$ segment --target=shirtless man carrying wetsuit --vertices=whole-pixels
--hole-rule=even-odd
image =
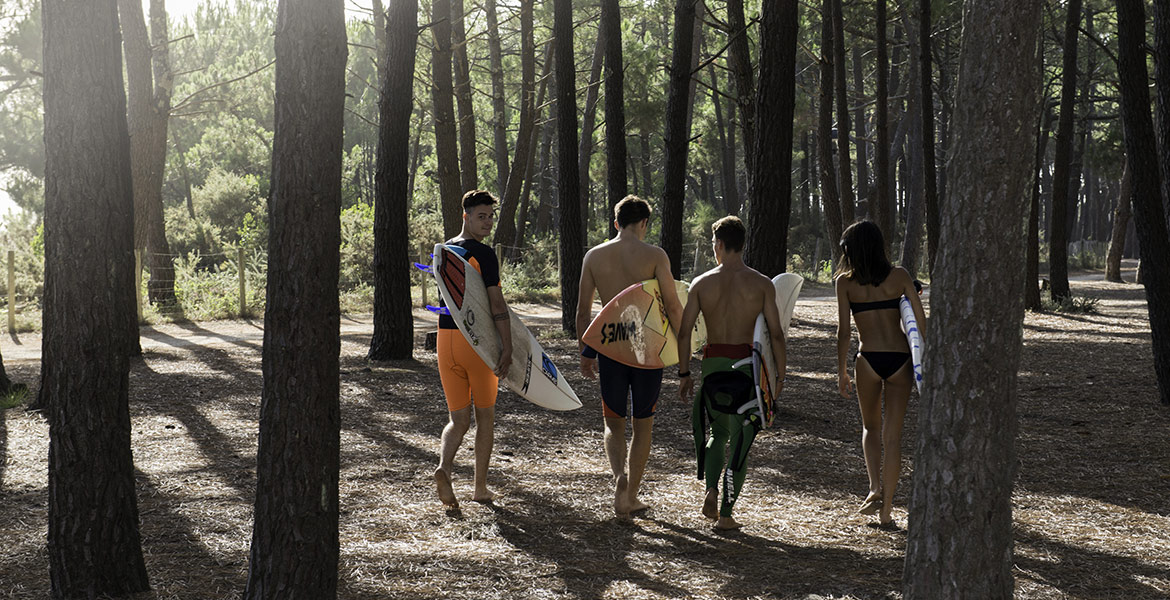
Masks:
[[[663,370],[634,368],[612,360],[579,342],[583,376],[600,379],[605,429],[605,449],[615,480],[614,510],[619,517],[648,508],[637,496],[650,452],[653,418],[660,390]],[[682,307],[677,295],[668,257],[662,249],[644,242],[651,210],[647,202],[631,194],[616,204],[614,226],[619,231],[616,237],[591,249],[584,258],[577,305],[576,327],[579,336],[584,334],[591,320],[594,292],[598,294],[603,305],[632,284],[657,277],[670,323],[678,323],[682,315]],[[628,469],[625,435],[628,398],[633,406],[633,433],[628,454]]]
[[[713,223],[712,246],[718,266],[694,279],[679,329],[678,342],[680,348],[690,348],[692,330],[700,312],[706,321],[707,340],[701,365],[703,378],[699,395],[694,397],[693,411],[699,479],[706,479],[707,485],[702,514],[715,522],[716,529],[729,530],[742,526],[731,515],[746,475],[746,457],[758,429],[758,424],[735,411],[755,398],[751,362],[753,334],[757,317],[762,311],[769,329],[779,382],[775,394],[781,393],[786,372],[786,347],[775,299],[775,289],[769,278],[746,265],[741,257],[747,232],[738,217],[728,216]],[[690,370],[690,358],[689,354],[680,358],[680,397],[684,402],[692,398],[694,385]],[[722,471],[724,488],[722,506],[718,505],[718,488]],[[725,460],[725,447],[730,443],[731,457]],[[708,422],[711,435],[706,437]]]

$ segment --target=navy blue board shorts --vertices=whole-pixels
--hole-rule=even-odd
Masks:
[[[634,419],[642,419],[654,417],[657,401],[660,393],[663,374],[663,369],[646,369],[629,366],[606,357],[587,346],[581,354],[588,358],[598,358],[598,373],[603,403],[603,415],[608,418],[625,418],[627,414],[627,407],[632,404]]]

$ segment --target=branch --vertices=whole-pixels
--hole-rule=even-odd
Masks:
[[[216,83],[198,90],[194,92],[171,108],[172,113],[176,112],[182,109],[198,95],[213,89],[231,84],[243,80],[264,70],[271,66],[275,63],[275,59],[254,70],[239,77]]]

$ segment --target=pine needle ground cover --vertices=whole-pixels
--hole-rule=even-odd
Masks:
[[[586,404],[579,412],[552,413],[501,392],[490,484],[500,498],[491,506],[470,502],[472,434],[465,439],[454,475],[461,511],[443,511],[430,478],[446,414],[433,353],[423,351],[420,329],[415,360],[373,365],[364,361],[369,335],[343,318],[342,348],[341,599],[700,598],[898,598],[906,535],[870,527],[874,518],[855,514],[866,490],[857,404],[836,394],[834,335],[836,308],[829,289],[810,289],[798,304],[790,340],[789,374],[777,427],[758,436],[735,516],[747,526],[740,533],[718,534],[699,513],[704,485],[696,480],[688,405],[678,401],[675,377],[667,375],[655,425],[654,446],[642,494],[653,508],[629,521],[615,519],[597,386],[578,375],[574,343],[555,331],[559,318],[549,307],[523,306],[547,350]],[[1144,296],[1137,285],[1074,281],[1074,293],[1100,298],[1096,314],[1028,313],[1019,386],[1019,471],[1014,499],[1016,596],[1023,598],[1163,598],[1170,595],[1170,444],[1170,410],[1157,404]],[[258,321],[229,324],[175,324],[167,344],[149,346],[131,373],[133,436],[144,547],[153,591],[142,598],[239,598],[246,576],[255,480],[256,435],[261,383]],[[0,598],[39,599],[49,596],[46,540],[47,423],[17,408],[0,412]],[[919,401],[914,395],[906,422],[903,476],[893,517],[903,528]],[[15,381],[37,382],[38,362],[16,359],[6,364]]]

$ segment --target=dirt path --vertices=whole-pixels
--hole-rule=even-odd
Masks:
[[[440,433],[447,419],[433,353],[422,350],[422,328],[417,328],[414,360],[367,363],[369,318],[344,319],[341,350],[340,597],[347,600],[461,598],[494,600],[626,598],[887,598],[899,596],[907,531],[887,532],[870,527],[873,519],[855,514],[866,487],[856,402],[835,395],[835,304],[820,298],[799,301],[789,343],[789,374],[776,427],[760,434],[751,452],[748,480],[735,512],[747,526],[740,534],[719,535],[699,513],[704,487],[696,478],[689,405],[680,401],[674,377],[664,380],[643,496],[653,507],[630,522],[613,519],[609,466],[604,456],[598,387],[575,372],[575,344],[559,332],[559,307],[521,307],[546,350],[586,405],[582,410],[553,414],[504,392],[499,399],[490,484],[501,497],[491,506],[469,502],[472,435],[465,439],[453,477],[463,510],[445,513],[437,501],[432,478]],[[1027,314],[1018,385],[1018,472],[1013,498],[1015,595],[1021,598],[1167,598],[1170,594],[1170,511],[1165,492],[1170,473],[1170,411],[1157,403],[1145,301],[1138,285],[1073,280],[1074,293],[1101,298],[1096,314]],[[132,434],[143,543],[153,591],[136,600],[238,598],[247,576],[261,387],[259,323],[231,322],[154,327],[130,375]],[[0,597],[27,600],[48,597],[46,537],[48,427],[42,417],[15,409],[0,414]],[[905,528],[920,398],[913,396],[903,441],[904,475],[895,498],[894,519]],[[39,363],[29,360],[6,365],[17,381],[37,381]]]

